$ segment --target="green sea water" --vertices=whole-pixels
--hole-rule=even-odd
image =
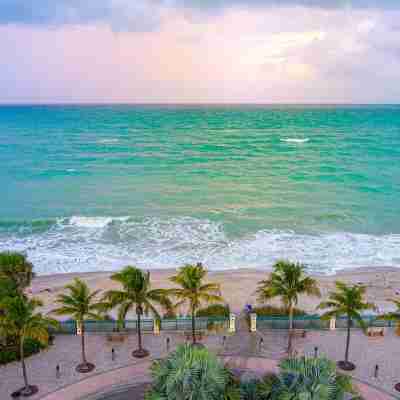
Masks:
[[[130,262],[146,268],[174,267],[189,262],[202,261],[212,269],[247,267],[269,268],[276,259],[283,257],[305,262],[313,272],[330,273],[341,268],[372,266],[400,266],[400,106],[148,106],[115,105],[107,106],[0,106],[0,248],[26,251],[40,273],[113,269]]]

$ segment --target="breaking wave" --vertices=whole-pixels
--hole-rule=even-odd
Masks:
[[[117,269],[127,264],[133,264],[145,268],[174,268],[187,263],[202,261],[212,270],[220,270],[234,268],[248,268],[269,269],[275,260],[282,258],[293,259],[307,264],[312,272],[329,274],[344,268],[391,266],[400,266],[400,235],[372,235],[341,232],[326,234],[301,234],[293,231],[271,230],[262,230],[246,236],[237,238],[229,238],[222,223],[186,217],[162,219],[163,218],[98,217],[74,216],[55,220],[27,222],[0,222],[0,250],[12,249],[26,252],[40,274],[111,270]]]

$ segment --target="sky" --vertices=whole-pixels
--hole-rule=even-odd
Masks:
[[[0,103],[123,103],[127,102],[148,103],[400,103],[400,0],[31,0],[0,0]]]

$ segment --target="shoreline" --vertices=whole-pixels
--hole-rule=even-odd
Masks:
[[[311,274],[318,282],[321,290],[322,298],[300,297],[298,306],[308,312],[314,312],[317,305],[321,300],[326,299],[329,293],[334,287],[335,281],[340,280],[352,284],[364,284],[367,288],[367,300],[377,304],[379,312],[394,310],[393,304],[388,299],[400,296],[400,268],[388,267],[375,268],[371,267],[364,268],[346,269],[339,271],[333,275],[323,275]],[[246,304],[257,305],[255,293],[258,281],[266,278],[270,271],[247,268],[229,270],[209,271],[207,280],[215,282],[220,284],[223,298],[230,305],[232,312],[240,313]],[[28,291],[30,295],[40,298],[44,304],[43,311],[48,312],[53,308],[56,296],[64,290],[64,286],[77,277],[85,281],[92,290],[109,290],[117,287],[116,283],[109,279],[110,275],[117,271],[99,271],[97,272],[90,272],[40,275],[35,277]],[[177,269],[150,269],[153,287],[157,288],[164,287],[169,288],[174,286],[168,278],[175,273]],[[275,299],[271,304],[280,304]]]

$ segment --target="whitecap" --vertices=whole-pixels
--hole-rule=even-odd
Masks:
[[[73,216],[68,220],[69,224],[79,227],[90,228],[103,228],[105,227],[112,222],[112,218],[110,217],[93,217],[77,216]]]
[[[100,139],[98,142],[98,143],[103,144],[107,144],[118,143],[119,141],[119,139],[115,138],[107,138],[103,139]]]
[[[309,141],[309,138],[284,138],[279,140],[283,141],[281,142],[294,143],[305,143]]]

